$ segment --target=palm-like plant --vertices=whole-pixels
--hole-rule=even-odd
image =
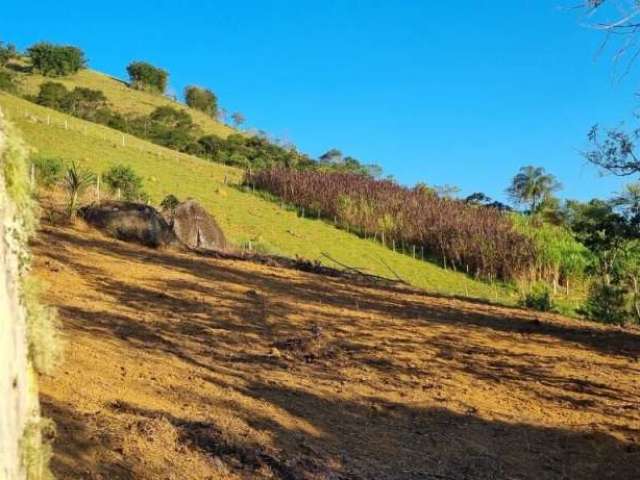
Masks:
[[[67,210],[69,218],[72,220],[76,217],[79,196],[91,185],[94,179],[94,175],[92,172],[83,170],[73,161],[71,165],[67,170],[65,178],[65,186],[67,193]]]
[[[507,192],[511,199],[517,203],[528,205],[531,212],[534,213],[545,199],[551,197],[552,193],[558,190],[562,187],[560,183],[553,175],[547,173],[543,167],[524,166],[513,179],[511,185],[507,190]]]

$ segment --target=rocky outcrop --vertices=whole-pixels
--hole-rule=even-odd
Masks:
[[[155,248],[176,243],[176,237],[171,228],[159,212],[150,206],[137,203],[115,201],[89,205],[80,209],[79,214],[89,224],[104,231],[110,235],[121,240],[138,243]]]
[[[213,217],[195,200],[189,199],[177,205],[173,210],[164,212],[165,217],[172,228],[176,236],[181,243],[192,249],[209,250],[225,250],[227,247],[227,242],[223,232]]]

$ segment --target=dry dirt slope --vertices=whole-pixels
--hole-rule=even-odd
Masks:
[[[640,331],[596,327],[554,317],[422,294],[398,288],[360,285],[303,273],[238,262],[205,259],[185,254],[153,251],[111,240],[82,228],[45,227],[34,246],[37,273],[50,283],[50,301],[59,308],[68,342],[65,364],[41,386],[44,411],[59,424],[52,467],[60,479],[610,479],[640,479]]]

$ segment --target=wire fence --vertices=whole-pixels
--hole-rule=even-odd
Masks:
[[[0,104],[7,119],[11,121],[25,121],[48,128],[72,131],[91,136],[96,139],[106,143],[113,147],[132,149],[158,157],[190,161],[194,160],[193,156],[155,144],[151,142],[111,128],[100,124],[94,123],[71,116],[59,113],[53,114],[44,114],[36,110],[25,107],[15,107],[3,105],[0,97]]]

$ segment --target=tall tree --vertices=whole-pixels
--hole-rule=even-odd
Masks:
[[[553,175],[547,173],[543,167],[525,166],[520,169],[519,173],[515,175],[507,192],[510,197],[514,202],[528,206],[531,213],[535,213],[543,200],[552,196],[553,193],[561,188],[561,185]]]

